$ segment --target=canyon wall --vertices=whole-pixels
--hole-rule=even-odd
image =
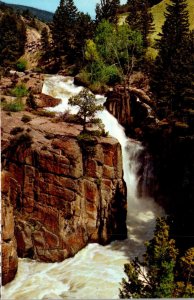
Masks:
[[[141,167],[139,173],[139,193],[143,195],[153,197],[157,202],[163,206],[169,215],[172,222],[171,226],[172,234],[176,237],[177,245],[184,250],[193,246],[194,242],[193,234],[194,230],[193,216],[194,214],[194,149],[194,119],[191,115],[189,125],[176,121],[172,122],[165,119],[159,121],[154,114],[154,106],[150,100],[145,98],[145,94],[142,90],[142,95],[134,89],[128,90],[129,94],[128,98],[130,109],[129,111],[123,100],[124,94],[124,88],[118,87],[107,94],[107,98],[106,107],[122,124],[125,128],[127,134],[131,137],[142,141],[145,149],[139,158],[141,161]],[[127,120],[130,111],[130,121]]]
[[[42,261],[49,262],[61,261],[75,254],[90,242],[98,242],[102,244],[106,244],[115,239],[125,239],[127,234],[125,221],[126,217],[126,187],[123,180],[121,148],[117,140],[109,137],[103,137],[95,138],[91,141],[83,141],[81,145],[77,138],[82,128],[78,125],[51,122],[48,118],[36,116],[28,113],[32,120],[25,125],[21,120],[22,113],[14,113],[14,118],[3,112],[2,123],[3,127],[2,144],[2,162],[3,176],[7,178],[4,184],[4,193],[6,201],[4,214],[7,221],[3,222],[4,236],[9,229],[8,235],[4,237],[5,243],[3,253],[6,257],[3,269],[4,283],[10,282],[9,272],[14,276],[17,268],[17,257],[15,248],[17,240],[17,252],[19,257],[28,257]],[[8,244],[13,246],[8,250]],[[14,238],[13,227],[15,234]],[[10,256],[14,262],[11,261]]]

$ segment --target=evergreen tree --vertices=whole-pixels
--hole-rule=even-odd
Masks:
[[[116,24],[118,20],[117,19],[117,15],[118,9],[120,5],[120,0],[102,0],[99,2],[101,3],[96,5],[96,22],[99,23],[104,19]]]
[[[176,115],[177,118],[180,114],[180,110],[184,105],[185,91],[191,88],[192,83],[191,64],[191,56],[189,53],[189,36],[190,38],[188,13],[186,0],[171,0],[171,3],[167,6],[165,15],[166,19],[162,28],[162,32],[160,35],[160,39],[157,44],[159,52],[155,64],[155,68],[152,75],[151,87],[157,99],[158,110],[160,113],[160,117],[165,117],[171,115]]]
[[[91,39],[94,33],[94,23],[91,18],[88,14],[80,13],[79,12],[77,20],[76,33],[76,44],[75,46],[76,58],[78,58],[78,60],[77,64],[82,65],[84,60],[84,51],[86,40],[87,40]]]
[[[126,21],[133,30],[138,30],[141,32],[143,39],[143,44],[145,48],[149,46],[150,42],[149,39],[149,35],[153,30],[154,28],[153,23],[153,19],[150,7],[148,0],[143,1],[139,0],[128,0],[128,16],[126,19]]]
[[[41,51],[42,49],[41,61],[46,62],[49,60],[50,56],[51,47],[50,46],[49,35],[47,27],[44,27],[41,32]]]
[[[86,132],[86,126],[88,122],[95,123],[96,123],[96,119],[94,119],[96,113],[103,110],[103,106],[101,105],[96,104],[96,99],[94,95],[87,89],[85,88],[77,95],[70,98],[69,97],[68,103],[73,106],[77,106],[79,109],[78,113],[76,114],[82,119],[83,123],[83,132]]]
[[[53,39],[55,50],[55,55],[60,59],[60,63],[62,64],[67,60],[70,62],[72,62],[75,53],[74,52],[76,41],[76,31],[75,29],[78,16],[78,12],[76,7],[74,4],[73,0],[60,0],[60,4],[55,13],[53,17],[53,22],[51,26],[52,37]]]
[[[145,255],[143,257],[143,261],[141,262],[136,258],[124,266],[124,270],[128,278],[122,280],[120,292],[120,298],[171,298],[194,297],[194,248],[188,249],[183,257],[179,258],[178,255],[178,251],[175,246],[175,241],[169,237],[169,227],[164,218],[158,218],[157,221],[153,239],[146,243],[147,247]]]
[[[26,38],[26,29],[24,23],[18,15],[18,18],[15,14],[7,12],[9,13],[4,13],[0,20],[0,37],[1,35],[0,44],[0,64],[3,65],[7,65],[15,63],[20,56],[24,53],[24,49]]]

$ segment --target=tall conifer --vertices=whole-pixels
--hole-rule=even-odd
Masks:
[[[158,101],[158,106],[161,116],[164,117],[175,114],[176,116],[180,115],[180,110],[184,105],[185,92],[190,87],[192,82],[190,65],[192,64],[189,52],[189,43],[188,43],[190,34],[189,29],[189,23],[187,7],[187,0],[171,0],[171,3],[167,6],[165,15],[166,19],[162,29],[158,43],[158,48],[159,52],[155,63],[155,67],[152,76],[152,84],[151,82],[152,89]]]
[[[101,3],[96,5],[96,22],[99,23],[104,19],[110,21],[108,22],[114,23],[116,24],[118,20],[117,18],[117,14],[120,3],[120,0],[102,0],[99,2]]]
[[[126,20],[132,30],[138,30],[141,32],[143,39],[143,43],[144,47],[148,47],[149,45],[149,35],[153,30],[154,28],[153,23],[153,19],[150,7],[149,2],[148,0],[143,1],[139,0],[128,0],[128,16]]]
[[[53,40],[55,47],[55,51],[56,55],[60,57],[63,62],[66,58],[71,61],[74,56],[74,51],[76,40],[76,31],[75,29],[78,16],[78,12],[76,7],[74,4],[73,0],[60,0],[60,4],[55,13],[53,19],[53,23],[51,28]]]

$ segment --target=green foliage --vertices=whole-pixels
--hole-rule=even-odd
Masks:
[[[51,48],[49,39],[49,35],[47,27],[44,27],[41,32],[41,52],[42,50],[41,57],[41,62],[42,62],[46,63],[49,59],[51,56]]]
[[[101,105],[96,104],[96,100],[94,95],[88,90],[85,87],[79,94],[70,98],[69,97],[68,103],[73,106],[77,106],[79,109],[79,110],[77,115],[82,119],[83,127],[83,131],[86,131],[86,125],[89,121],[90,122],[92,123],[92,120],[97,112],[103,110],[103,106]]]
[[[5,66],[7,65],[14,64],[20,56],[24,53],[24,49],[26,38],[26,30],[25,25],[21,18],[15,14],[7,12],[0,17],[0,37],[1,35],[0,44],[0,64]]]
[[[128,17],[127,15],[126,21],[129,25],[131,29],[136,30],[137,30],[142,34],[144,47],[148,47],[150,43],[149,39],[150,37],[150,33],[152,33],[154,28],[153,23],[153,19],[148,0],[143,1],[139,0],[131,0],[129,1],[128,2]]]
[[[28,90],[25,85],[26,84],[22,84],[18,85],[10,91],[10,94],[15,97],[23,97],[28,95]]]
[[[17,61],[16,65],[17,71],[18,71],[22,72],[26,70],[27,66],[27,61],[23,58],[21,58]]]
[[[138,59],[143,52],[141,33],[131,30],[128,25],[122,25],[118,27],[106,20],[104,20],[97,26],[94,39],[86,41],[85,56],[88,61],[86,69],[88,73],[88,78],[91,84],[107,84],[111,85],[114,84],[119,83],[132,71],[135,66]]]
[[[97,47],[94,41],[90,39],[89,38],[86,42],[85,51],[85,56],[86,60],[93,62],[95,61],[99,61],[100,58],[99,57],[98,50],[97,52]]]
[[[17,99],[15,100],[10,103],[4,103],[3,106],[3,110],[11,112],[16,112],[23,111],[24,109],[24,105],[20,99]]]
[[[189,249],[184,256],[179,261],[178,252],[175,246],[175,241],[169,237],[169,227],[164,218],[158,218],[157,221],[153,239],[146,243],[147,249],[142,262],[137,257],[128,264],[125,264],[124,269],[127,279],[123,278],[120,291],[120,298],[163,298],[186,297],[190,297],[194,295],[193,277],[194,273],[193,263],[194,259],[194,248]],[[179,271],[177,273],[177,267]]]
[[[174,114],[177,118],[180,111],[184,106],[185,97],[188,90],[192,88],[192,83],[194,79],[193,75],[193,71],[191,67],[193,64],[193,57],[194,49],[190,40],[189,23],[187,7],[187,3],[186,0],[172,0],[166,9],[166,19],[162,29],[161,37],[157,44],[158,50],[158,55],[155,63],[155,67],[152,73],[152,78],[151,87],[158,101],[157,104],[159,115],[161,117],[167,117]]]
[[[78,13],[78,14],[75,31],[76,36],[75,41],[76,41],[75,46],[75,56],[74,58],[79,66],[82,66],[84,62],[84,50],[86,41],[91,39],[93,35],[94,31],[94,23],[91,18],[88,14],[80,13]]]
[[[120,3],[120,1],[118,0],[101,0],[96,6],[96,22],[99,23],[103,21],[103,20],[107,20],[111,22],[116,24],[118,19],[117,18],[117,14]]]
[[[74,75],[77,72],[79,68],[83,67],[84,63],[84,49],[86,40],[91,38],[93,34],[94,30],[94,22],[89,15],[78,11],[72,0],[61,0],[60,4],[55,13],[53,19],[51,26],[51,30],[53,42],[51,45],[51,52],[47,48],[46,54],[49,59],[49,53],[54,62],[56,70],[65,68],[69,65],[73,64],[74,68],[71,67],[68,71],[73,73],[70,75]],[[45,32],[43,32],[45,37],[46,37]],[[44,43],[46,47],[47,43]]]

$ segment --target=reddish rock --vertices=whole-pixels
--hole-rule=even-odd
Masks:
[[[2,284],[4,285],[9,282],[14,278],[17,271],[18,262],[18,258],[16,248],[16,242],[14,234],[14,220],[13,207],[10,201],[10,197],[9,197],[11,185],[10,187],[10,177],[11,175],[6,171],[2,171],[1,188],[1,195],[2,203],[1,201],[2,213],[2,268]]]
[[[61,99],[57,99],[51,96],[41,93],[42,94],[37,95],[35,98],[35,102],[38,108],[53,107],[59,105],[61,103]]]
[[[77,136],[80,131],[79,126],[62,123],[56,124],[47,119],[34,116],[30,124],[19,123],[22,115],[15,113],[13,124],[6,114],[2,123],[4,129],[3,137],[5,141],[3,150],[4,158],[4,166],[9,172],[4,181],[4,189],[10,204],[6,208],[5,217],[14,213],[15,221],[15,235],[17,242],[17,249],[19,256],[32,258],[47,262],[60,261],[75,254],[90,242],[108,243],[117,237],[126,238],[126,227],[125,223],[126,213],[126,190],[122,175],[122,165],[121,150],[118,141],[112,138],[97,138],[97,142],[93,146],[95,151],[93,157],[85,157],[77,141]],[[16,126],[23,126],[24,132],[30,125],[30,133],[33,138],[32,144],[27,146],[22,144],[18,145],[15,152],[10,152],[10,130]],[[13,217],[11,223],[4,222],[5,235],[13,233]],[[9,259],[5,258],[6,265],[4,269],[6,274]]]

